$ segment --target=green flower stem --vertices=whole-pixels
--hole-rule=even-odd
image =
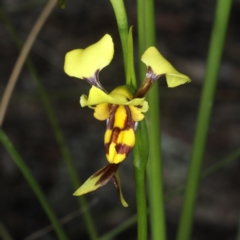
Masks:
[[[180,219],[180,223],[177,236],[177,240],[186,240],[190,239],[191,232],[193,221],[194,210],[196,201],[201,169],[204,153],[207,134],[210,118],[214,97],[219,68],[228,21],[232,1],[223,1],[219,0],[217,3],[215,19],[212,34],[207,64],[207,68],[203,90],[200,105],[198,118],[195,136],[192,153],[191,161],[183,206],[183,207]]]
[[[147,213],[146,200],[145,181],[145,168],[143,169],[135,167],[134,168],[135,181],[136,189],[136,193],[137,213],[137,220],[138,228],[137,226],[138,232],[138,240],[147,240]],[[139,150],[138,152],[139,156],[138,157],[140,161],[142,160]],[[135,153],[134,156],[134,160],[138,159],[137,158]]]
[[[137,214],[138,218],[138,240],[147,240],[147,210],[146,203],[145,180],[145,172],[148,159],[149,148],[147,128],[146,125],[145,120],[142,121],[138,123],[138,127],[136,133],[136,142],[133,151],[133,162],[135,179],[136,189]]]
[[[133,41],[132,32],[132,28],[131,26],[129,30],[128,41],[128,50],[127,67],[127,73],[126,84],[130,86],[135,90],[137,89],[137,85],[135,72],[134,63]]]
[[[219,161],[215,164],[208,168],[202,172],[201,177],[202,180],[212,175],[218,171],[229,165],[232,162],[236,160],[240,157],[240,148],[235,151]],[[114,238],[117,235],[130,227],[136,223],[137,219],[137,215],[134,215],[123,223],[124,224],[119,225],[115,228],[110,231],[106,234],[101,237],[97,240],[110,240]],[[185,186],[182,186],[178,187],[170,193],[165,196],[165,202],[167,203],[169,202],[176,197],[180,195],[184,192],[185,188]],[[240,240],[240,239],[236,239],[239,240]]]
[[[152,235],[152,239],[166,240],[165,220],[164,199],[163,184],[162,167],[161,152],[160,145],[161,147],[160,138],[160,115],[159,102],[155,99],[159,100],[157,86],[155,85],[151,90],[149,98],[149,107],[150,105],[149,114],[150,118],[149,120],[150,150],[150,159],[148,165],[147,171],[148,181],[149,201],[151,229]]]
[[[136,189],[137,212],[138,218],[138,240],[147,240],[147,211],[146,204],[145,181],[145,173],[146,165],[148,158],[148,144],[147,131],[145,121],[141,121],[138,125],[138,129],[136,133],[136,142],[133,153],[133,161],[135,177]],[[136,88],[136,84],[134,67],[133,54],[133,50],[132,29],[130,29],[128,35],[128,26],[126,13],[123,1],[121,0],[110,0],[113,6],[117,20],[123,50],[124,58],[124,62],[126,77],[126,84]]]
[[[128,50],[128,24],[126,12],[123,0],[110,0],[111,3],[114,10],[118,26],[121,42],[122,46],[124,62],[124,66],[126,78],[127,78],[127,68]]]
[[[152,0],[137,0],[137,11],[138,31],[138,37],[139,59],[140,75],[141,79],[144,79],[146,71],[145,67],[141,61],[141,57],[147,48],[151,46],[155,46],[155,38],[156,40],[155,33],[155,20],[154,5],[154,1]]]
[[[151,90],[149,94],[149,119],[150,153],[150,160],[148,164],[147,174],[148,178],[149,199],[150,215],[150,223],[152,235],[152,239],[162,240],[166,239],[165,220],[164,201],[163,189],[162,172],[162,165],[160,147],[160,108],[159,101],[158,83],[156,82]],[[151,46],[155,45],[154,1],[152,0],[137,0],[138,22],[139,48],[139,56],[141,56],[146,49]],[[144,79],[146,70],[141,64],[140,66],[140,73],[141,79]]]
[[[79,180],[77,172],[75,168],[65,140],[56,117],[45,89],[40,80],[36,70],[31,60],[27,57],[26,64],[28,69],[36,85],[39,92],[40,98],[46,111],[48,118],[53,130],[60,149],[62,155],[65,163],[69,172],[74,188],[77,189],[81,184]],[[0,7],[0,17],[5,24],[15,43],[19,50],[21,48],[22,44],[20,39],[18,35],[8,17]],[[93,240],[97,239],[97,233],[93,221],[92,217],[89,211],[83,211],[83,217],[85,221],[90,239]],[[87,208],[87,203],[84,197],[79,197],[78,201],[81,208]]]
[[[0,131],[0,140],[16,164],[17,165],[27,181],[36,195],[42,206],[49,218],[54,228],[59,239],[63,240],[67,240],[68,239],[57,218],[50,206],[40,187],[31,173],[29,169],[13,146],[12,144],[1,128]]]

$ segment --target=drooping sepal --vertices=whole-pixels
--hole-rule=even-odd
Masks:
[[[103,186],[107,184],[112,177],[113,177],[116,172],[119,165],[120,164],[108,164],[108,165],[98,171],[88,178],[73,194],[75,196],[80,196],[87,193],[94,191]]]
[[[101,187],[105,185],[112,179],[115,186],[119,194],[119,197],[121,202],[124,207],[128,207],[128,205],[124,198],[121,187],[120,179],[119,175],[117,171],[119,164],[108,164],[108,165],[98,171],[88,178],[73,194],[75,196],[80,196],[87,193],[94,191]]]
[[[119,175],[119,171],[117,171],[115,175],[113,177],[114,184],[119,194],[119,197],[121,202],[124,207],[128,207],[128,204],[125,200],[122,192],[120,179]]]

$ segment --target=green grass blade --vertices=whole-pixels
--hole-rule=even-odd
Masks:
[[[148,169],[147,174],[149,194],[150,220],[152,239],[161,240],[166,239],[165,221],[164,202],[163,188],[162,173],[162,167],[160,143],[160,109],[159,98],[158,83],[156,82],[152,88],[149,94],[149,127],[150,145],[150,159],[148,163]],[[151,46],[155,46],[155,23],[154,4],[153,0],[137,0],[138,24],[139,48],[139,60],[141,56],[146,49]],[[144,79],[146,70],[142,63],[138,63],[140,64],[140,75],[141,79]]]
[[[3,131],[4,130],[0,129],[0,140],[20,170],[36,195],[38,199],[46,213],[54,228],[59,239],[63,240],[67,240],[68,239],[65,233],[60,224],[58,219],[53,211],[50,206],[45,196],[40,187],[31,173],[29,169],[20,156],[7,136]]]
[[[137,215],[138,233],[138,240],[147,240],[148,236],[147,229],[147,211],[146,200],[145,177],[146,167],[148,160],[149,151],[148,134],[145,119],[138,123],[138,127],[136,133],[136,142],[133,151],[133,160],[134,172],[136,188],[136,195],[137,211]]]
[[[110,0],[111,3],[114,10],[115,15],[117,22],[118,27],[121,41],[123,53],[124,62],[124,66],[126,78],[127,80],[127,68],[128,50],[128,24],[126,12],[123,0]]]
[[[203,171],[201,175],[201,179],[204,179],[212,175],[218,171],[229,165],[232,162],[236,160],[240,157],[240,148],[225,157],[215,164]],[[114,238],[117,235],[133,225],[137,222],[137,215],[134,215],[129,219],[122,224],[113,229],[99,239],[97,240],[110,240]],[[179,187],[178,187],[169,194],[168,193],[165,197],[165,202],[167,203],[169,202],[176,197],[182,194],[185,190],[185,186],[181,186]],[[236,239],[239,240],[240,240],[240,239]]]
[[[145,121],[140,121],[138,127],[136,134],[136,142],[133,151],[133,162],[135,179],[136,189],[137,214],[138,216],[138,240],[147,240],[147,209],[146,204],[145,181],[145,173],[146,165],[148,158],[148,141],[143,141],[147,139],[147,131]],[[124,62],[126,77],[126,84],[136,89],[136,85],[133,54],[132,28],[131,27],[128,34],[128,29],[127,18],[123,1],[121,0],[110,0],[114,9],[118,25],[119,32],[122,44],[123,51],[124,57]]]
[[[36,69],[32,62],[30,58],[27,58],[26,62],[27,68],[37,87],[39,94],[40,98],[45,109],[50,123],[52,128],[55,135],[56,140],[58,144],[65,163],[67,167],[72,182],[75,190],[81,185],[81,184],[75,167],[68,148],[66,142],[51,104],[45,89],[41,82]],[[22,45],[21,41],[15,29],[10,21],[8,17],[0,7],[0,17],[5,24],[17,47],[20,51]],[[91,215],[89,210],[83,211],[83,217],[91,240],[97,239],[97,232]],[[87,203],[84,196],[78,198],[79,205],[82,209],[87,207]]]
[[[202,163],[204,154],[207,135],[210,119],[216,85],[220,63],[223,47],[227,26],[232,0],[226,1],[219,0],[217,3],[215,19],[212,34],[210,45],[208,58],[207,63],[207,68],[203,90],[200,105],[198,118],[197,125],[193,147],[191,160],[185,196],[180,221],[177,237],[178,240],[186,240],[190,239],[191,231],[192,228],[194,211],[200,177]]]

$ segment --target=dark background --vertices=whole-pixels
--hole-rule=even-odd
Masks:
[[[55,8],[40,33],[30,53],[42,82],[48,93],[82,182],[106,164],[103,142],[103,136],[106,123],[94,120],[91,109],[79,107],[79,95],[87,94],[90,87],[86,82],[68,77],[63,71],[64,56],[67,51],[77,48],[84,48],[97,41],[106,33],[112,35],[115,45],[115,54],[112,63],[100,72],[100,79],[104,87],[109,91],[125,82],[121,47],[115,17],[109,0],[67,1],[66,10]],[[216,1],[164,0],[156,2],[155,10],[156,18],[157,47],[166,58],[181,72],[191,77],[192,83],[173,89],[168,89],[164,78],[159,79],[160,91],[162,142],[165,192],[169,193],[178,186],[185,182],[196,123],[198,106],[204,77],[211,30],[213,22]],[[78,209],[76,198],[71,195],[74,191],[66,168],[45,111],[39,97],[36,86],[26,67],[22,71],[9,106],[3,127],[16,148],[27,164],[46,195],[58,217],[62,218],[70,214],[72,218],[64,226],[70,239],[88,239],[82,216]],[[239,79],[240,47],[240,1],[233,1],[233,3],[218,82],[204,161],[204,169],[220,160],[238,148],[240,141],[240,83]],[[239,159],[201,182],[195,215],[192,239],[197,240],[227,240],[236,239],[240,205],[240,164]],[[3,146],[0,145],[0,220],[15,239],[24,239],[35,232],[49,225],[49,221],[32,190]],[[129,204],[128,208],[122,207],[115,189],[111,183],[99,190],[86,196],[100,236],[136,213],[135,202],[135,189],[130,155],[120,168],[121,179],[125,198]],[[9,16],[18,33],[24,41],[43,8],[45,1],[35,1],[1,0],[1,7]],[[4,23],[0,21],[0,92],[3,93],[19,53]],[[175,237],[183,196],[179,196],[166,205],[166,212],[168,236],[170,240]],[[136,1],[126,1],[129,25],[133,25],[136,57],[137,64],[137,36]],[[136,239],[136,227],[134,226],[114,239]],[[53,230],[38,239],[57,239]]]

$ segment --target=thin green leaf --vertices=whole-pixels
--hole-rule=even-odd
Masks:
[[[63,240],[67,240],[68,239],[65,233],[60,224],[58,219],[53,211],[50,206],[45,196],[40,187],[36,181],[30,170],[24,162],[24,161],[15,149],[13,145],[7,136],[1,128],[0,130],[0,140],[20,170],[32,189],[39,201],[52,224],[57,234],[59,239]]]
[[[150,219],[151,233],[152,239],[158,239],[165,240],[166,238],[165,216],[164,205],[164,201],[162,173],[161,147],[160,140],[161,133],[160,132],[160,107],[159,100],[158,81],[152,88],[149,95],[149,118],[150,116],[149,125],[149,138],[150,146],[149,144],[150,157],[148,163],[147,179],[148,185],[149,195]],[[155,46],[155,27],[154,4],[154,0],[137,0],[138,29],[139,49],[139,63],[140,75],[141,79],[144,79],[146,71],[145,66],[140,62],[140,58],[145,51],[148,47]]]
[[[136,142],[133,151],[133,162],[135,179],[136,189],[137,214],[138,218],[137,217],[138,225],[138,240],[147,240],[147,213],[146,200],[145,179],[146,167],[148,159],[149,148],[148,139],[147,127],[146,126],[145,120],[143,120],[138,123],[138,127],[136,133]]]
[[[39,93],[40,98],[45,109],[50,123],[54,132],[56,140],[57,141],[62,155],[65,163],[69,172],[74,188],[77,188],[80,184],[79,177],[78,179],[78,174],[72,160],[69,150],[62,132],[55,114],[45,89],[42,84],[36,69],[29,56],[26,61],[26,65],[28,70],[36,85]],[[5,24],[17,47],[20,50],[22,46],[22,43],[16,31],[13,26],[8,17],[0,7],[0,17]],[[83,215],[88,231],[91,240],[95,240],[97,237],[96,229],[94,225],[92,217],[89,211],[83,211]],[[88,205],[84,197],[80,197],[82,198],[78,198],[79,205],[82,209]]]
[[[111,3],[114,10],[115,15],[117,22],[119,32],[122,46],[124,62],[124,66],[126,78],[127,80],[127,67],[128,49],[128,24],[126,12],[123,0],[110,0]]]
[[[210,119],[214,99],[214,95],[216,87],[222,52],[223,50],[224,42],[232,1],[223,1],[219,0],[217,2],[215,19],[213,28],[208,57],[207,64],[207,68],[202,94],[199,109],[198,118],[194,141],[193,145],[186,190],[180,221],[177,237],[178,240],[187,240],[191,238],[191,234],[196,200],[198,192],[198,187],[200,179],[201,170],[204,154]]]
[[[64,9],[66,8],[66,0],[58,0],[58,4],[59,8]]]
[[[216,173],[220,170],[227,166],[234,161],[238,160],[240,156],[240,149],[237,149],[237,150],[233,152],[213,165],[202,172],[201,179],[204,179]],[[134,215],[123,223],[119,225],[115,228],[110,231],[106,234],[101,237],[97,240],[110,240],[112,239],[120,233],[134,225],[137,221],[137,215]],[[165,199],[166,204],[172,200],[176,197],[182,194],[185,190],[185,184],[184,186],[180,186],[178,187],[169,194],[166,195],[164,199]],[[240,230],[239,232],[239,238],[240,236]],[[240,237],[239,239],[236,240],[240,240]]]
[[[132,29],[133,27],[131,26],[129,30],[128,39],[128,50],[127,67],[127,75],[126,84],[132,87],[136,90],[137,89],[137,85],[135,73],[134,62],[134,55],[133,42]]]

